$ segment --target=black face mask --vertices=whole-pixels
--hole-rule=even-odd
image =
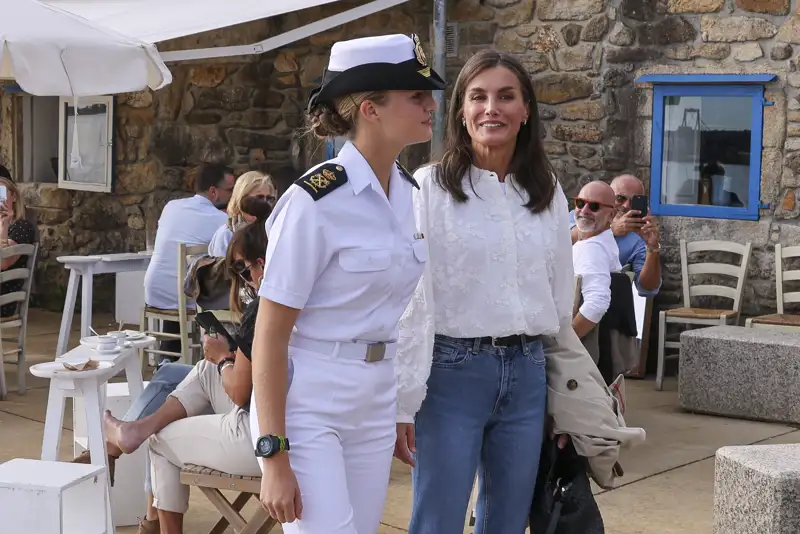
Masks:
[[[224,210],[227,208],[228,202],[214,202],[213,204],[215,208],[216,208],[219,210]]]

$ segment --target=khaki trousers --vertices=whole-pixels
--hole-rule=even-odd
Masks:
[[[189,501],[189,488],[180,483],[180,471],[185,464],[199,465],[231,474],[243,476],[261,476],[261,470],[254,453],[249,425],[249,414],[234,404],[224,390],[221,378],[214,364],[204,360],[197,364],[171,395],[181,403],[187,412],[187,418],[172,423],[149,439],[152,486],[155,509],[182,514],[187,512]],[[199,415],[208,412],[211,407],[214,415]]]

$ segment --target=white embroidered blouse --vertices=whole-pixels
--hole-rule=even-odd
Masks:
[[[443,189],[433,182],[433,166],[418,169],[414,176],[421,188],[413,191],[416,225],[428,243],[429,258],[411,301],[401,319],[395,366],[398,380],[398,422],[412,422],[424,399],[432,360],[434,335],[439,334],[460,338],[491,336],[557,334],[561,328],[571,327],[574,286],[568,203],[559,184],[549,209],[534,215],[525,206],[527,193],[515,184],[511,174],[501,183],[495,174],[473,166],[470,171],[475,191],[464,176],[464,190],[468,197],[467,203],[458,203]]]

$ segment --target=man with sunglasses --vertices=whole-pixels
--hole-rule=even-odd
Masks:
[[[636,176],[624,174],[612,179],[611,186],[614,193],[615,217],[610,226],[619,250],[619,260],[622,265],[630,265],[634,273],[634,280],[639,295],[645,297],[655,296],[661,288],[660,234],[656,221],[651,216],[641,217],[639,211],[631,209],[631,200],[635,195],[645,195],[644,185]],[[574,244],[578,239],[578,233],[573,213],[570,214],[572,227],[572,240]]]
[[[578,337],[583,338],[592,331],[605,314],[611,304],[611,272],[620,272],[619,250],[610,227],[615,215],[614,192],[609,185],[601,181],[595,181],[584,186],[574,200],[575,206],[574,216],[578,238],[573,247],[573,264],[575,275],[582,276],[581,289],[583,301],[578,312],[573,318],[573,327]]]

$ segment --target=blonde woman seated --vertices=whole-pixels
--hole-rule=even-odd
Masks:
[[[208,255],[216,257],[226,257],[228,247],[234,232],[244,225],[255,220],[254,216],[248,215],[242,208],[242,202],[249,198],[248,204],[257,203],[269,204],[270,209],[274,206],[277,198],[275,186],[271,177],[257,171],[250,171],[241,175],[236,181],[227,209],[228,219],[226,223],[217,230],[209,244]]]
[[[204,336],[204,360],[198,363],[155,413],[133,422],[122,422],[105,413],[106,435],[109,443],[124,453],[131,453],[148,440],[151,465],[152,507],[139,527],[138,534],[182,534],[183,517],[189,505],[189,488],[180,483],[180,470],[186,464],[194,464],[241,476],[260,476],[261,472],[251,441],[249,410],[252,382],[250,358],[258,300],[253,300],[243,311],[239,298],[240,292],[255,292],[262,278],[267,240],[264,222],[269,209],[254,222],[238,229],[231,240],[225,264],[234,281],[231,290],[231,308],[243,315],[235,336],[239,349],[231,354],[224,338]]]

